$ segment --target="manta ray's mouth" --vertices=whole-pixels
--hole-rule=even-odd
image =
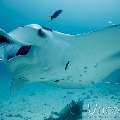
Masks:
[[[7,60],[11,60],[13,58],[17,56],[24,56],[28,54],[31,48],[31,45],[27,45],[29,46],[22,46],[17,49],[17,51],[15,48],[14,52],[9,52],[7,55]]]
[[[18,51],[16,54],[17,56],[20,55],[27,55],[31,48],[31,45],[27,45],[29,46],[22,46]]]

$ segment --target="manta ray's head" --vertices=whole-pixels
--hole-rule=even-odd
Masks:
[[[69,47],[68,43],[65,42],[67,41],[63,41],[64,37],[64,35],[59,33],[59,32],[52,31],[50,28],[45,27],[36,24],[32,24],[21,27],[20,27],[8,33],[5,34],[11,37],[9,38],[12,39],[10,42],[6,42],[4,39],[5,43],[5,48],[1,49],[4,51],[3,54],[4,56],[5,54],[5,62],[7,66],[12,72],[16,72],[16,69],[20,72],[26,69],[35,67],[35,71],[39,71],[37,69],[38,64],[39,65],[39,69],[40,71],[44,71],[43,69],[50,66],[54,66],[57,64],[62,64],[61,61],[64,62],[64,59],[63,61],[61,60],[62,58],[63,60],[66,49]],[[56,61],[53,60],[56,58]],[[55,51],[59,51],[59,55],[58,52]],[[56,62],[56,64],[54,63]]]
[[[39,24],[31,24],[29,25],[24,26],[20,27],[19,27],[13,31],[8,34],[14,39],[25,44],[37,45],[41,45],[45,43],[46,43],[46,41],[50,39],[52,35],[52,29],[38,25]]]
[[[31,25],[27,25],[25,26],[19,27],[16,29],[8,33],[1,29],[0,30],[0,61],[3,60],[1,61],[11,60],[11,58],[15,58],[17,63],[17,61],[16,57],[19,56],[26,58],[28,56],[26,56],[33,47],[38,49],[42,47],[44,48],[44,44],[45,46],[49,40],[50,42],[50,40],[52,36],[52,32],[54,32],[50,29],[46,27],[41,26],[36,24],[29,24]],[[35,50],[35,52],[37,51],[39,50]]]
[[[5,44],[1,47],[0,46],[0,51],[5,51],[5,54],[1,54],[0,58],[3,58],[3,55],[7,57],[6,58],[10,59],[16,56],[23,55],[24,55],[25,58],[27,53],[28,55],[28,53],[33,46],[37,46],[41,48],[42,47],[47,44],[48,40],[49,42],[52,36],[52,30],[49,28],[41,26],[37,24],[29,24],[31,25],[21,26],[23,27],[18,27],[18,28],[14,30],[9,33],[7,33],[3,31],[3,30],[0,31],[1,35],[4,32],[4,37],[3,35],[2,35],[3,37],[1,38],[0,39],[1,43],[3,40],[3,43],[0,44],[1,46],[4,42]]]
[[[9,70],[13,72],[17,69],[21,68],[21,64],[23,68],[24,67],[28,67],[29,64],[31,64],[35,66],[37,64],[39,64],[39,66],[45,65],[48,63],[44,61],[50,61],[50,60],[46,58],[48,58],[55,55],[53,54],[56,48],[60,48],[62,47],[57,47],[60,45],[58,41],[57,42],[53,41],[56,40],[54,36],[54,32],[55,33],[52,29],[35,24],[31,24],[29,25],[23,26],[16,29],[8,33],[5,33],[4,37],[8,36],[10,37],[10,41],[8,38],[8,42],[6,38],[4,41],[2,37],[2,41],[4,42],[4,43],[3,47],[0,50],[0,51],[2,50],[3,51],[0,57],[2,59],[4,59],[4,61],[9,69]],[[2,43],[1,44],[2,46]]]

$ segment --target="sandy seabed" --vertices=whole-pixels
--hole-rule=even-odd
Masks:
[[[120,120],[120,92],[119,85],[106,85],[108,86],[101,84],[97,85],[91,88],[73,89],[68,89],[56,88],[48,85],[38,84],[32,84],[25,87],[18,92],[16,96],[11,97],[8,99],[0,102],[0,120],[43,120],[51,115],[52,112],[58,112],[62,109],[73,100],[77,100],[80,99],[84,100],[84,109],[88,109],[88,112],[83,113],[83,120]]]

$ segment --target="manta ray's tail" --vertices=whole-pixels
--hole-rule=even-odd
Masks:
[[[5,60],[7,55],[6,54],[6,46],[10,44],[11,42],[12,44],[13,39],[9,36],[7,32],[6,32],[2,29],[0,27],[0,61],[4,61]]]

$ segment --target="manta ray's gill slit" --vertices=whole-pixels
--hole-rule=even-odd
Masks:
[[[86,70],[82,71],[85,73],[88,71]]]
[[[53,82],[59,82],[61,80],[56,80]]]
[[[58,82],[63,81],[65,80],[65,78],[57,79],[52,82],[58,83]],[[66,78],[67,79],[67,78]]]
[[[39,78],[42,79],[46,79],[44,78]]]
[[[17,56],[20,55],[27,55],[27,54],[31,48],[31,45],[27,45],[29,46],[22,46],[18,51],[16,54]]]
[[[85,66],[83,68],[83,72],[86,73],[88,68],[89,67]]]
[[[92,67],[96,68],[98,65],[99,64],[96,64]]]
[[[80,80],[77,81],[82,82],[81,78]]]
[[[85,66],[84,65],[84,69],[87,69],[89,67]]]

